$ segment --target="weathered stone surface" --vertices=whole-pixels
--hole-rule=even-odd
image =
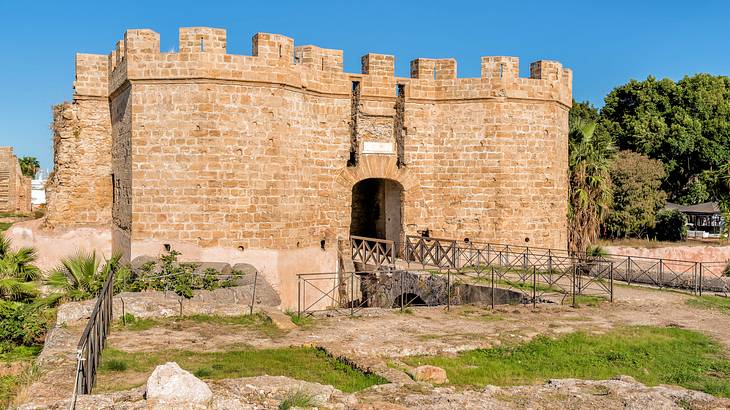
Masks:
[[[147,381],[145,394],[146,400],[162,404],[206,404],[211,401],[213,394],[209,387],[203,382],[190,373],[185,370],[180,368],[175,362],[169,362],[164,365],[157,366]]]
[[[0,212],[15,213],[27,213],[31,211],[31,178],[24,176],[21,171],[17,157],[13,153],[13,147],[0,147]]]
[[[417,367],[412,370],[412,375],[415,381],[421,381],[428,382],[434,384],[443,384],[448,383],[448,378],[445,370],[441,368],[435,366],[427,365]]]
[[[78,54],[74,102],[57,108],[55,118],[56,152],[54,177],[49,183],[49,225],[111,223],[113,249],[129,259],[171,245],[189,258],[254,263],[291,308],[295,303],[296,273],[335,271],[337,242],[349,237],[353,210],[353,187],[361,181],[379,177],[398,189],[398,216],[387,226],[396,228],[389,238],[429,229],[433,236],[484,239],[506,243],[523,242],[527,237],[534,246],[566,248],[567,122],[572,92],[572,72],[553,60],[531,63],[529,78],[520,78],[518,58],[501,56],[482,57],[480,78],[458,78],[454,59],[418,59],[413,62],[410,78],[395,77],[393,56],[370,53],[362,58],[362,74],[343,73],[343,52],[312,46],[295,47],[293,38],[260,32],[253,39],[253,56],[227,54],[225,30],[200,27],[180,29],[180,52],[160,53],[160,35],[150,30],[127,30],[123,46],[108,55]]]
[[[121,317],[122,313],[131,314],[138,318],[165,317],[180,315],[181,303],[183,315],[202,314],[222,315],[227,316],[248,314],[250,310],[251,299],[253,294],[251,286],[238,286],[229,288],[220,288],[212,291],[202,290],[195,290],[191,299],[181,298],[173,292],[148,291],[144,292],[124,292],[114,296],[113,305],[113,314],[115,318]],[[58,308],[57,319],[58,324],[69,323],[88,318],[93,310],[95,300],[65,303]],[[279,305],[280,301],[277,294],[268,286],[268,290],[264,287],[266,283],[257,284],[256,299],[253,310],[257,310],[262,306],[274,307]]]

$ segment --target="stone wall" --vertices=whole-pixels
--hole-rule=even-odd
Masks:
[[[531,78],[519,78],[519,59],[512,57],[483,57],[481,78],[457,78],[454,59],[418,59],[411,63],[411,78],[394,77],[394,56],[371,54],[362,57],[362,74],[343,73],[342,52],[311,46],[295,47],[292,38],[263,32],[254,36],[252,56],[227,55],[225,30],[198,27],[180,29],[180,52],[160,53],[159,35],[151,30],[128,30],[110,56],[78,56],[75,103],[64,109],[76,114],[83,108],[99,115],[87,123],[77,114],[59,122],[57,138],[69,147],[79,140],[102,162],[93,165],[89,157],[56,162],[56,180],[67,174],[66,184],[54,183],[49,201],[49,222],[64,218],[71,223],[105,222],[112,201],[113,248],[129,258],[162,250],[166,243],[196,253],[215,253],[229,263],[258,261],[275,269],[267,278],[273,285],[290,286],[284,275],[335,268],[337,243],[349,236],[353,185],[366,178],[387,178],[403,186],[402,223],[405,234],[427,229],[435,236],[460,237],[507,243],[522,243],[528,237],[531,245],[558,248],[566,247],[567,147],[567,116],[571,101],[571,72],[555,62],[543,61],[531,64]],[[77,190],[100,182],[107,189]],[[104,192],[98,206],[88,199]],[[87,208],[87,212],[77,211],[71,203]],[[296,261],[296,255],[308,255],[310,259]]]
[[[107,89],[108,60],[106,56],[78,54],[76,58],[76,78],[73,102],[60,104],[54,107],[52,124],[54,151],[54,168],[46,186],[47,204],[47,213],[46,224],[50,227],[63,227],[97,225],[109,225],[111,218],[112,191],[111,186],[111,125]]]
[[[29,213],[31,210],[31,178],[24,176],[21,171],[18,159],[13,153],[12,147],[0,147],[0,212],[7,213]]]

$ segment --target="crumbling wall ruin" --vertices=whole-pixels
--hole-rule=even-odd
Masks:
[[[47,204],[46,227],[67,227],[97,225],[109,226],[111,219],[112,187],[111,176],[111,124],[108,99],[107,80],[107,59],[81,54],[77,56],[75,90],[73,101],[60,104],[54,107],[52,124],[54,153],[54,168],[46,186]]]
[[[31,211],[31,178],[24,176],[21,171],[17,157],[13,153],[12,147],[0,147],[0,212],[7,213],[27,213]]]

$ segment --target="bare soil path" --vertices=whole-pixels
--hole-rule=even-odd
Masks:
[[[493,309],[470,306],[457,306],[448,311],[443,307],[411,308],[406,312],[378,309],[364,310],[360,316],[317,317],[312,325],[272,335],[241,327],[202,322],[179,328],[167,326],[138,331],[127,330],[113,331],[108,341],[108,346],[129,352],[152,351],[160,349],[175,349],[197,351],[213,351],[245,346],[261,348],[309,345],[321,346],[333,354],[346,357],[362,367],[371,369],[384,375],[392,381],[407,384],[412,381],[404,374],[387,366],[389,361],[412,355],[448,353],[509,343],[525,342],[538,335],[559,335],[579,330],[600,333],[621,325],[677,326],[702,332],[715,338],[730,354],[730,314],[687,306],[686,301],[692,296],[670,291],[620,286],[615,288],[614,302],[576,308],[546,304],[533,306],[504,306]],[[40,361],[45,374],[20,396],[22,400],[40,403],[67,398],[73,375],[73,350],[81,327],[72,325],[59,330]]]

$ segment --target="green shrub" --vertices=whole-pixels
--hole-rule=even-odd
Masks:
[[[7,301],[0,301],[0,340],[2,343],[0,350],[6,351],[15,346],[29,346],[41,343],[48,328],[52,325],[53,319],[53,315],[51,310],[41,308],[31,304]]]
[[[315,396],[309,393],[301,391],[294,391],[296,392],[289,393],[279,405],[278,408],[280,410],[288,410],[292,408],[307,408],[316,406]]]
[[[218,271],[212,268],[206,269],[202,274],[195,272],[199,265],[192,263],[184,263],[178,262],[179,252],[173,249],[161,254],[158,262],[148,262],[143,265],[135,272],[126,272],[124,277],[118,275],[119,287],[115,286],[115,291],[128,291],[137,292],[147,290],[172,291],[185,298],[192,298],[194,289],[213,290],[218,288],[235,286],[237,279],[241,276],[240,272],[234,271],[229,278],[223,279]]]
[[[213,370],[210,368],[204,367],[198,369],[193,373],[196,377],[201,378],[205,378],[209,377],[213,374]]]
[[[112,360],[105,361],[103,364],[104,369],[112,371],[123,371],[127,370],[128,366],[128,364],[124,361],[123,360],[111,359]]]
[[[656,214],[656,223],[653,234],[656,240],[665,241],[680,241],[686,239],[687,235],[687,217],[679,211],[674,209],[670,210],[665,209]]]

